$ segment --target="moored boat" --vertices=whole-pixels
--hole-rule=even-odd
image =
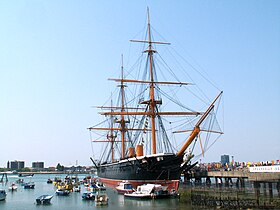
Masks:
[[[50,204],[51,198],[52,200],[53,195],[42,195],[37,198],[36,199],[36,203],[39,204]]]
[[[21,184],[23,185],[24,189],[34,189],[35,187],[35,183],[33,182],[29,182]]]
[[[146,184],[138,186],[136,191],[132,193],[125,193],[124,196],[128,198],[145,199],[154,199],[165,198],[169,198],[171,195],[166,186],[164,186],[157,184]]]
[[[16,183],[20,184],[24,183],[24,179],[20,179],[16,180]]]
[[[59,184],[61,182],[62,182],[61,178],[59,177],[55,177],[53,181],[53,183],[55,186]]]
[[[54,181],[49,178],[47,181],[48,184],[52,184],[53,182]]]
[[[75,192],[80,192],[81,191],[81,187],[77,185],[74,185],[73,190]]]
[[[103,192],[97,192],[95,196],[95,205],[98,206],[108,205],[109,198],[107,194]]]
[[[53,182],[53,183],[55,186],[56,187],[59,189],[63,189],[71,191],[73,191],[74,184],[76,184],[77,177],[76,176],[73,180],[71,177],[67,176],[66,176],[63,182],[61,179],[57,179],[54,181]]]
[[[34,175],[34,173],[19,173],[18,176],[21,177],[33,177]]]
[[[61,196],[68,196],[70,193],[70,191],[65,189],[57,189],[56,191],[56,195]]]
[[[95,182],[97,183],[92,183],[90,187],[89,186],[89,190],[93,192],[104,191],[106,190],[106,187],[102,184],[104,183]]]
[[[4,189],[0,189],[0,201],[2,201],[6,199],[7,194],[5,190]]]
[[[118,193],[122,194],[127,193],[131,193],[135,191],[131,183],[126,180],[127,181],[123,181],[118,184],[119,185],[114,188],[116,189]]]
[[[85,192],[82,194],[82,198],[85,200],[95,200],[95,196],[96,194],[92,192]]]
[[[59,184],[55,185],[58,189],[63,189],[71,191],[73,190],[73,184],[71,183],[60,182]]]
[[[18,187],[17,186],[15,183],[12,183],[11,186],[10,185],[8,189],[9,191],[13,191],[17,190]]]

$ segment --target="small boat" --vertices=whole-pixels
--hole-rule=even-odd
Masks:
[[[85,192],[82,194],[82,198],[85,200],[95,200],[95,193],[91,192]]]
[[[95,198],[95,205],[97,206],[108,205],[108,202],[109,198],[107,194],[102,192],[103,193],[97,192]]]
[[[9,191],[13,191],[17,190],[18,187],[17,186],[15,183],[12,183],[10,187],[8,189]]]
[[[71,179],[72,183],[75,184],[79,184],[80,182],[78,176],[72,176]]]
[[[138,186],[136,191],[132,193],[125,193],[124,196],[130,198],[144,199],[163,198],[167,198],[171,196],[170,192],[168,191],[166,186],[163,186],[159,184],[146,184]]]
[[[33,177],[34,175],[34,173],[32,174],[19,173],[18,176],[21,177]]]
[[[20,179],[16,180],[16,183],[20,184],[24,183],[24,179]]]
[[[33,182],[26,182],[28,183],[23,183],[24,190],[25,189],[34,189],[35,187],[35,183]]]
[[[102,184],[104,183],[97,183],[99,182],[95,183],[91,184],[92,185],[88,188],[90,192],[91,191],[94,192],[101,191],[105,191],[106,189],[104,185]]]
[[[76,184],[73,188],[73,191],[76,192],[80,192],[81,191],[81,187],[77,185]]]
[[[62,182],[58,185],[55,186],[59,189],[63,189],[71,191],[73,190],[73,184],[72,183],[68,183]]]
[[[39,196],[36,200],[37,204],[50,204],[51,198],[52,200],[53,195],[43,195]]]
[[[63,189],[71,191],[73,190],[73,186],[72,179],[68,176],[66,176],[64,180],[65,181],[59,180],[53,182],[55,186],[59,189]]]
[[[50,179],[48,179],[47,182],[48,184],[52,184],[54,182]]]
[[[53,181],[53,183],[55,186],[61,182],[62,182],[61,178],[57,177],[55,177]]]
[[[131,183],[127,181],[124,181],[120,182],[118,186],[114,188],[118,191],[118,193],[122,194],[127,193],[131,193],[135,191]]]
[[[67,196],[71,193],[70,192],[69,190],[61,189],[57,189],[56,191],[56,195],[61,196]]]
[[[6,199],[6,195],[7,195],[6,191],[2,189],[0,189],[0,201],[2,201]]]

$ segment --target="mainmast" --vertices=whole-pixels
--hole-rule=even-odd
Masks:
[[[155,118],[156,116],[155,111],[156,103],[154,93],[154,86],[153,67],[153,54],[154,52],[152,48],[151,33],[150,25],[150,21],[149,8],[148,11],[148,40],[149,42],[148,53],[150,65],[149,64],[150,70],[150,82],[151,80],[150,87],[150,99],[149,106],[151,113],[150,117],[151,123],[152,134],[151,149],[152,150],[151,152],[152,154],[156,154],[156,135],[155,122]]]

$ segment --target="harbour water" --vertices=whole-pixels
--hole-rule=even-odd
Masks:
[[[0,189],[5,189],[7,193],[6,201],[0,201],[0,210],[30,210],[37,209],[35,210],[44,209],[51,210],[55,209],[64,210],[78,210],[97,209],[120,210],[118,209],[127,210],[145,209],[168,210],[183,209],[185,210],[192,209],[192,207],[185,204],[180,203],[178,199],[170,199],[148,200],[142,200],[128,199],[123,196],[118,194],[115,190],[108,188],[106,190],[109,197],[109,202],[108,206],[96,207],[94,201],[88,201],[82,200],[82,194],[86,189],[81,185],[81,193],[74,192],[67,196],[56,196],[55,191],[56,189],[53,184],[47,184],[48,178],[54,179],[55,177],[59,177],[63,179],[66,175],[65,174],[57,175],[46,175],[41,174],[39,175],[35,174],[32,178],[28,177],[23,177],[25,182],[31,181],[35,182],[35,189],[24,189],[19,183],[17,191],[12,192],[8,191],[8,187],[14,182],[20,178],[16,175],[8,175],[8,182],[0,183]],[[37,205],[35,199],[39,196],[44,194],[50,194],[54,195],[51,201],[51,205]],[[79,179],[81,180],[87,175],[78,175]]]

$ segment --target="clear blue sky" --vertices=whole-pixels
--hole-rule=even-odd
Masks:
[[[150,8],[153,27],[171,43],[177,42],[187,55],[195,60],[224,93],[224,115],[225,133],[207,154],[203,161],[219,161],[222,154],[234,155],[236,161],[260,161],[280,159],[280,8],[280,0],[236,0],[232,1],[212,0],[175,1],[155,0],[151,1],[111,0],[106,1],[86,0],[81,1],[29,0],[22,1],[10,0],[0,0],[0,7],[0,163],[0,167],[6,167],[7,160],[24,160],[29,167],[33,161],[44,161],[47,167],[60,163],[67,166],[75,164],[90,165],[91,147],[89,133],[86,128],[96,123],[97,115],[91,105],[102,105],[113,84],[106,79],[117,76],[120,64],[120,55],[128,51],[130,39],[137,38],[137,34],[144,26],[146,19],[146,7]]]

